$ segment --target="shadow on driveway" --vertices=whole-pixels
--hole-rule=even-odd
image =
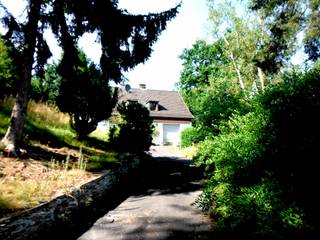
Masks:
[[[203,177],[202,171],[198,168],[193,165],[191,160],[183,159],[179,158],[159,157],[154,157],[144,163],[140,169],[138,176],[136,177],[135,186],[132,190],[131,196],[132,195],[138,196],[149,195],[171,194],[189,192],[199,190],[201,187],[200,182]]]
[[[95,240],[110,239],[114,240],[145,239],[213,239],[210,220],[202,215],[200,210],[195,207],[193,203],[200,193],[200,182],[203,176],[200,170],[192,165],[192,161],[179,158],[159,157],[155,157],[146,160],[136,174],[131,182],[127,184],[126,189],[129,197],[114,209],[110,211],[102,217],[93,225],[91,229],[81,236],[78,240]]]

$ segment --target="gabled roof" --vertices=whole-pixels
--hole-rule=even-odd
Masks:
[[[137,101],[141,104],[147,107],[149,102],[158,102],[158,109],[150,111],[150,116],[154,118],[171,118],[186,119],[191,120],[193,117],[189,110],[184,101],[178,92],[174,91],[156,90],[142,89],[132,88],[129,92],[122,90],[119,91],[119,102],[131,100],[132,101]]]

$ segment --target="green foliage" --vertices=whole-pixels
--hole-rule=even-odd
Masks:
[[[199,40],[194,43],[192,48],[188,49],[184,49],[180,57],[183,63],[183,70],[182,70],[179,83],[177,84],[179,89],[187,96],[192,90],[201,87],[199,86],[209,85],[209,79],[211,75],[218,75],[222,68],[224,64],[228,62],[226,56],[224,56],[223,49],[224,45],[222,41],[220,41],[212,45],[207,43],[203,40]],[[189,100],[187,97],[187,101]]]
[[[9,55],[8,49],[5,44],[3,40],[0,38],[0,99],[1,99],[5,96],[7,96],[15,93],[16,89],[15,90],[16,84],[16,78],[14,70],[14,65],[13,67],[12,61]]]
[[[149,115],[149,110],[142,105],[138,103],[132,102],[122,102],[117,108],[123,120],[118,127],[111,129],[109,135],[109,140],[113,147],[118,150],[124,152],[126,151],[131,152],[141,152],[149,150],[152,143],[152,135],[154,127],[152,118]]]
[[[255,232],[255,237],[258,238],[262,235],[271,235],[275,234],[275,226],[281,226],[281,222],[278,215],[279,211],[287,205],[281,202],[280,197],[282,192],[278,184],[264,167],[265,163],[264,159],[267,149],[263,142],[266,136],[269,124],[268,117],[268,113],[261,109],[242,116],[236,115],[223,126],[221,128],[221,133],[212,140],[208,140],[204,142],[196,158],[197,164],[205,164],[209,180],[203,195],[198,199],[198,203],[205,210],[215,215],[218,219],[218,230],[231,234],[246,234]]]
[[[187,128],[182,131],[180,136],[181,138],[181,147],[187,147],[191,146],[195,143],[199,142],[199,138],[197,130],[195,128],[189,127],[191,128]]]
[[[270,167],[280,181],[284,188],[287,188],[287,197],[289,200],[294,199],[298,207],[302,208],[306,222],[312,226],[319,226],[319,222],[320,207],[318,203],[318,198],[314,196],[314,191],[317,187],[319,180],[317,168],[318,157],[320,153],[319,149],[320,143],[320,129],[319,125],[320,117],[316,114],[320,109],[320,103],[319,99],[320,93],[320,85],[319,81],[320,75],[320,65],[319,63],[311,70],[305,74],[294,72],[284,76],[285,83],[275,88],[270,90],[265,96],[262,101],[265,107],[270,109],[271,119],[274,129],[274,141],[270,146],[270,150],[268,158],[273,159],[270,162]]]
[[[43,78],[37,77],[32,78],[31,85],[32,89],[31,90],[31,97],[33,100],[51,103],[54,104],[56,103],[56,100],[59,94],[59,90],[61,81],[61,77],[58,75],[57,70],[57,65],[53,64],[50,64],[45,67],[44,77]]]
[[[250,91],[253,84],[257,86],[259,90],[264,88],[264,83],[259,76],[257,66],[255,59],[259,53],[260,47],[267,39],[267,35],[261,22],[257,21],[258,17],[255,13],[248,10],[247,1],[236,1],[230,0],[216,2],[218,1],[208,0],[209,14],[209,26],[212,31],[213,38],[217,41],[223,41],[224,47],[222,48],[223,54],[228,61],[224,66],[225,70],[233,73],[233,78],[237,78],[238,83],[242,90]]]
[[[186,49],[180,57],[183,61],[184,68],[181,75],[180,81],[178,85],[187,104],[194,116],[193,125],[197,132],[198,136],[194,139],[198,141],[202,141],[207,137],[218,134],[219,130],[218,126],[224,121],[228,119],[234,111],[247,112],[246,108],[245,93],[239,88],[235,74],[227,69],[230,63],[223,50],[225,46],[223,41],[218,41],[213,44],[208,44],[204,41],[197,41],[191,49]]]
[[[254,110],[244,115],[234,115],[230,120],[220,127],[220,134],[212,139],[207,139],[202,145],[195,159],[197,164],[205,166],[209,180],[202,196],[198,199],[198,203],[205,210],[214,214],[218,220],[218,228],[225,233],[240,234],[246,234],[247,239],[287,239],[291,238],[304,239],[308,236],[314,239],[319,238],[320,222],[318,217],[320,213],[319,199],[315,194],[319,180],[317,164],[320,151],[320,117],[314,114],[320,110],[320,68],[317,64],[314,69],[306,73],[293,72],[284,74],[282,83],[270,88],[263,94],[257,97],[258,104]]]
[[[201,88],[194,92],[195,97],[191,100],[192,102],[192,112],[195,116],[194,123],[200,135],[198,136],[215,136],[220,132],[219,125],[228,119],[234,112],[245,113],[249,107],[248,100],[243,93],[239,89],[236,84],[228,81],[228,79],[221,78],[219,79],[211,79],[210,85],[206,87]],[[202,137],[201,140],[205,140]]]
[[[310,0],[309,3],[309,7],[310,13],[307,21],[306,34],[305,38],[304,39],[304,47],[305,51],[308,55],[310,60],[315,61],[319,60],[320,54],[320,28],[318,27],[320,24],[320,1],[318,0]]]
[[[262,54],[260,59],[257,59],[262,68],[270,69],[271,72],[280,68],[296,50],[297,36],[299,31],[305,31],[304,40],[303,38],[305,52],[309,55],[309,59],[315,62],[320,56],[319,26],[320,2],[319,0],[299,0],[295,1],[287,0],[280,1],[276,0],[260,1],[262,0],[251,0],[250,5],[251,9],[258,11],[264,22],[269,34],[270,38],[260,46]]]
[[[58,71],[62,77],[60,90],[57,99],[57,105],[61,111],[69,114],[71,127],[75,130],[79,139],[83,138],[96,129],[98,122],[107,119],[111,114],[112,110],[116,103],[117,99],[117,92],[112,90],[108,85],[108,80],[104,78],[100,69],[95,64],[90,63],[83,52],[79,52],[73,61],[74,65],[72,71],[70,71],[68,62],[66,62],[64,58],[58,66]]]

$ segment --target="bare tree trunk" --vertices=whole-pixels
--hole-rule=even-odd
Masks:
[[[261,90],[264,91],[265,86],[264,83],[264,74],[261,68],[259,66],[258,68],[258,75],[259,77]]]
[[[245,90],[245,85],[242,78],[239,64],[236,63],[236,60],[232,51],[231,49],[229,52],[228,50],[230,57],[230,58],[234,67],[235,71],[236,71],[239,83],[242,90]],[[223,36],[223,40],[224,40],[227,46],[231,45],[230,44],[229,41],[224,37],[226,36]]]
[[[10,124],[9,128],[8,128],[4,138],[2,139],[2,143],[5,144],[7,151],[14,155],[19,155],[20,151],[19,147],[19,143],[21,139],[27,110],[29,86],[30,86],[30,81],[28,80],[28,76],[26,76],[26,71],[24,71],[23,76],[21,80],[20,87],[16,96],[16,101],[13,108],[11,115]]]
[[[231,53],[231,57],[233,65],[237,74],[239,83],[242,90],[245,90],[245,85],[242,78],[240,68],[241,67],[237,64],[236,63],[233,56],[232,51]]]
[[[21,140],[23,129],[24,124],[26,116],[29,97],[29,90],[31,82],[32,70],[32,66],[34,62],[34,57],[37,35],[38,24],[40,17],[41,4],[42,0],[32,0],[29,6],[28,19],[24,32],[24,48],[22,53],[22,57],[23,61],[22,66],[23,68],[18,91],[16,97],[16,101],[12,111],[10,125],[5,135],[1,142],[6,146],[7,151],[14,155],[18,155],[20,152],[19,144]]]

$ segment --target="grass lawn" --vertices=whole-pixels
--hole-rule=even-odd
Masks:
[[[99,132],[94,132],[84,141],[78,141],[69,126],[69,116],[60,112],[54,107],[43,104],[31,102],[28,107],[28,115],[25,127],[23,151],[22,155],[18,158],[9,157],[0,146],[0,218],[7,216],[38,205],[51,199],[59,195],[70,192],[75,188],[91,180],[100,176],[103,172],[119,164],[129,156],[123,153],[121,154],[108,149],[106,135]],[[3,137],[9,124],[11,109],[14,101],[11,97],[0,102],[0,138]]]

